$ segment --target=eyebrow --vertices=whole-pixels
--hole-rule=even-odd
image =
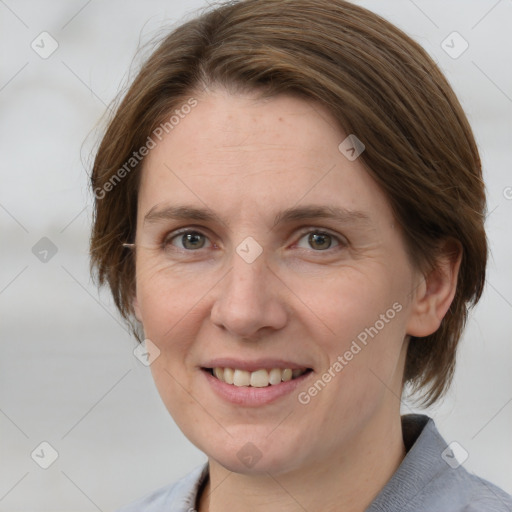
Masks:
[[[320,219],[328,219],[347,224],[353,224],[372,225],[369,215],[364,212],[331,205],[316,205],[315,204],[288,208],[278,213],[275,217],[272,229],[278,225],[284,223],[303,220]],[[188,205],[170,206],[160,208],[156,205],[147,212],[144,218],[144,223],[154,223],[167,220],[207,221],[225,224],[221,217],[211,210],[207,208],[200,208]]]

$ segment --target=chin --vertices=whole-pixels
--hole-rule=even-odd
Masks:
[[[260,476],[277,475],[289,472],[300,467],[296,464],[294,464],[289,459],[275,458],[271,460],[263,456],[263,457],[252,464],[240,461],[237,456],[233,457],[232,455],[225,454],[225,456],[218,458],[210,457],[227,470],[236,473],[245,475]]]
[[[271,441],[265,435],[260,438],[252,436],[253,441],[242,440],[235,437],[224,443],[218,443],[214,446],[201,446],[200,449],[207,454],[209,460],[213,460],[229,471],[246,475],[255,475],[282,474],[298,469],[303,461],[305,455],[300,453],[300,447],[288,446],[278,437]]]

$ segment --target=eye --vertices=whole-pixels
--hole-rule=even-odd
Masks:
[[[338,237],[330,233],[318,230],[306,232],[300,239],[301,240],[305,239],[307,244],[312,248],[318,251],[322,251],[330,249],[338,246],[347,245],[343,243],[339,243],[342,241]],[[299,240],[298,246],[301,247]],[[335,244],[333,247],[333,241]]]
[[[192,252],[201,249],[215,247],[210,241],[210,246],[207,245],[208,237],[200,231],[189,229],[183,229],[183,230],[171,233],[165,236],[162,242],[162,248],[166,249],[172,246],[179,250]],[[340,237],[318,229],[309,231],[305,232],[301,236],[296,246],[307,249],[311,248],[315,249],[315,252],[325,251],[337,247],[345,246],[346,244]],[[301,240],[306,240],[308,247],[301,246]]]
[[[167,248],[170,245],[186,251],[193,251],[199,249],[205,248],[206,241],[208,238],[203,233],[193,230],[187,229],[179,232],[173,232],[165,237],[162,243],[163,248]]]

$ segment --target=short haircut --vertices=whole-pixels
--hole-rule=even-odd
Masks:
[[[437,332],[422,338],[410,337],[403,380],[420,396],[423,405],[431,405],[443,395],[453,378],[456,351],[470,307],[478,302],[484,287],[488,247],[484,226],[486,203],[479,155],[470,125],[459,102],[443,74],[423,48],[395,26],[374,13],[343,0],[242,0],[207,9],[166,36],[142,67],[110,121],[97,152],[91,178],[95,204],[91,243],[91,268],[100,284],[108,283],[116,305],[140,341],[139,326],[134,316],[132,301],[135,289],[135,261],[132,252],[121,244],[135,239],[139,177],[144,162],[132,156],[148,144],[153,131],[169,120],[173,111],[207,86],[221,86],[232,92],[255,92],[266,98],[290,93],[326,106],[346,134],[355,134],[367,147],[359,159],[385,195],[404,236],[404,241],[412,263],[426,275],[433,266],[444,239],[455,239],[463,250],[455,297]]]

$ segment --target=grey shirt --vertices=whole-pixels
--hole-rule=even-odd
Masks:
[[[407,454],[397,470],[365,512],[512,512],[512,497],[499,488],[489,482],[469,473],[456,460],[453,453],[439,433],[432,419],[424,415],[411,414],[402,416],[403,438]],[[173,484],[159,489],[118,510],[118,512],[194,512],[198,491],[208,476],[208,463],[194,469],[194,470]]]

